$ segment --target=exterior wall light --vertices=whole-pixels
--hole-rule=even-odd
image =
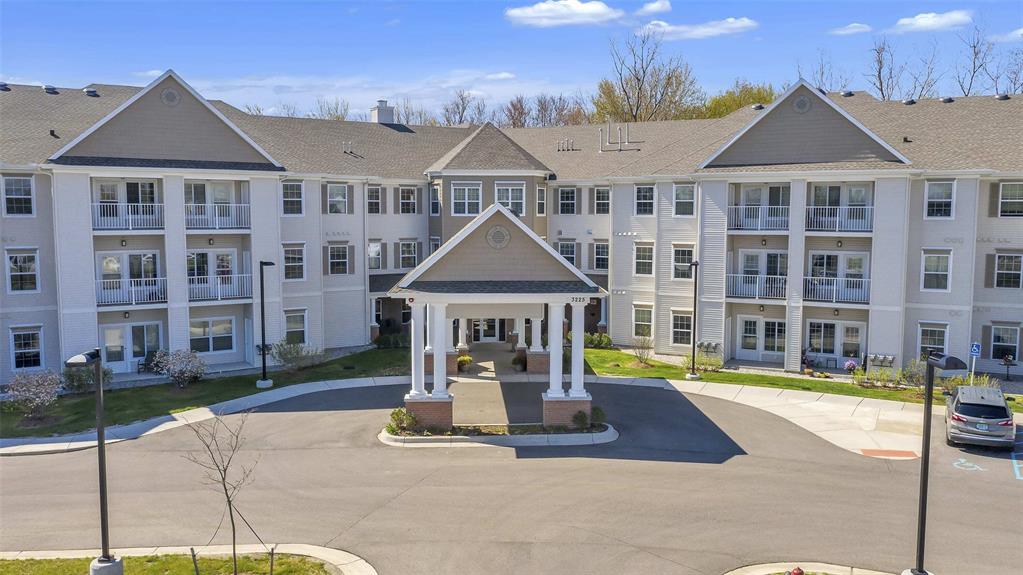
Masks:
[[[837,247],[841,248],[843,244],[842,240],[838,240],[836,243]]]
[[[129,319],[130,315],[130,312],[126,311],[123,314],[124,319]]]
[[[840,310],[836,308],[834,309],[833,310],[833,315],[835,316],[839,316],[840,312]]]
[[[126,239],[121,238],[120,243],[121,247],[125,247],[127,246],[127,242]]]
[[[208,245],[212,246],[215,243],[214,238],[212,238],[212,237],[208,239]]]

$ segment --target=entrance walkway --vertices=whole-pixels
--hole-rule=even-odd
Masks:
[[[450,392],[456,399],[453,404],[453,420],[455,425],[496,425],[519,424],[542,424],[542,394],[549,386],[542,382],[514,381],[516,382],[460,379],[448,385]]]
[[[466,372],[458,373],[459,376],[496,381],[498,377],[517,373],[511,362],[515,355],[510,344],[506,342],[490,343],[477,343],[470,344],[469,354],[474,360]]]

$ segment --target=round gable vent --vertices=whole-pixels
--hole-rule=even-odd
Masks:
[[[792,107],[795,112],[799,114],[803,114],[809,111],[812,107],[812,102],[808,96],[804,95],[800,95],[794,99],[792,103]]]
[[[167,105],[172,107],[178,105],[181,99],[180,95],[175,89],[171,88],[165,88],[161,93],[160,98],[163,103]]]
[[[486,235],[486,239],[489,245],[494,249],[499,250],[505,248],[508,244],[510,242],[511,236],[510,232],[504,226],[496,225],[489,229]]]

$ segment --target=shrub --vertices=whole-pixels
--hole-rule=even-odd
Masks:
[[[696,367],[697,371],[708,372],[716,372],[723,368],[723,361],[718,355],[713,355],[698,351],[696,355]],[[690,370],[691,357],[687,355],[682,357],[681,366],[682,370]]]
[[[610,349],[612,346],[611,337],[605,333],[587,333],[585,336],[584,346],[588,348],[605,349]]]
[[[606,414],[602,408],[598,406],[593,406],[591,409],[591,415],[590,417],[592,424],[596,425],[605,424],[606,422]]]
[[[867,375],[866,372],[862,366],[858,366],[857,368],[852,371],[852,377],[854,384],[858,385],[863,386],[868,383]]]
[[[526,363],[526,358],[523,356],[517,355],[511,359],[512,365],[517,366],[521,366],[525,367]]]
[[[270,352],[271,357],[278,363],[282,365],[289,371],[293,371],[301,369],[323,362],[324,358],[324,354],[320,349],[298,343],[292,343],[282,340],[272,345]]]
[[[457,361],[457,366],[459,371],[464,371],[467,367],[473,363],[473,359],[469,354],[458,356]]]
[[[8,385],[8,390],[13,401],[24,413],[27,418],[37,418],[42,417],[49,406],[56,402],[61,384],[61,379],[56,373],[47,370],[38,372],[19,373],[13,376]]]
[[[584,410],[579,410],[573,415],[572,419],[573,425],[577,428],[581,429],[585,429],[589,427],[589,416]]]
[[[410,337],[406,335],[398,333],[390,333],[388,334],[381,334],[374,340],[374,344],[381,349],[410,347]]]
[[[648,336],[642,336],[634,338],[634,352],[639,362],[645,365],[649,363],[653,348],[653,339]]]
[[[398,435],[404,432],[408,432],[416,428],[417,424],[415,416],[404,407],[400,407],[393,410],[390,415],[390,420],[386,427],[387,434]]]
[[[956,376],[936,378],[936,386],[941,388],[943,391],[954,392],[957,387],[964,386],[969,384],[968,377],[956,375]]]
[[[975,374],[972,382],[972,386],[989,388],[1000,389],[1001,387],[999,380],[993,378],[987,374]]]
[[[893,371],[889,368],[880,367],[872,370],[872,381],[879,386],[887,386],[892,381]]]
[[[851,374],[860,367],[854,359],[850,359],[845,362],[843,366],[846,371]]]
[[[911,386],[922,387],[925,383],[926,362],[922,361],[918,358],[913,358],[904,368],[901,372],[901,379],[904,384]]]
[[[69,392],[74,393],[83,393],[95,390],[95,383],[94,379],[95,370],[91,367],[73,368],[66,368],[63,372],[62,376],[64,389]],[[102,377],[104,382],[109,382],[112,380],[114,373],[112,369],[108,367],[104,367],[102,371]]]
[[[206,363],[196,352],[189,350],[178,350],[171,352],[160,350],[154,358],[155,371],[165,375],[178,387],[183,388],[198,381],[206,374]]]

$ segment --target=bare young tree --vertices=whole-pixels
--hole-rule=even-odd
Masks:
[[[556,95],[541,93],[534,98],[534,125],[539,126],[550,126],[567,125],[566,119],[572,108],[572,102],[562,94]]]
[[[299,117],[300,114],[296,105],[290,102],[282,102],[277,103],[273,108],[275,116],[290,117]]]
[[[814,87],[829,92],[839,91],[848,88],[851,82],[850,78],[842,72],[835,69],[830,56],[822,50],[818,50],[817,58],[808,69],[804,70],[802,64],[797,64],[797,69],[800,77],[807,78]]]
[[[261,116],[265,115],[264,109],[261,105],[255,104],[245,104],[242,109],[248,114]]]
[[[496,117],[495,114],[489,110],[486,100],[480,96],[472,96],[472,100],[467,112],[466,121],[471,124],[476,125],[481,125],[487,122],[495,121]]]
[[[252,480],[252,474],[255,464],[245,465],[235,461],[244,443],[243,429],[247,419],[247,413],[240,417],[237,425],[233,427],[226,423],[220,415],[209,420],[187,424],[203,448],[196,452],[189,452],[184,457],[204,470],[204,482],[213,486],[224,496],[231,529],[232,550],[234,574],[238,575],[236,515],[235,500],[240,490]]]
[[[442,123],[449,126],[458,125],[466,123],[468,118],[469,110],[473,103],[474,97],[468,90],[458,89],[452,96],[451,100],[444,104],[442,111]]]
[[[408,97],[404,97],[398,104],[395,109],[397,123],[409,125],[438,125],[437,119],[431,112],[422,106],[415,103]]]
[[[897,61],[893,48],[886,38],[882,36],[875,41],[871,51],[872,57],[869,70],[865,76],[879,99],[887,101],[900,97],[903,91],[902,83],[906,68],[905,64]]]
[[[337,97],[329,98],[321,97],[317,99],[315,107],[308,115],[310,118],[314,118],[328,120],[343,121],[347,119],[349,112],[349,103],[344,99]]]
[[[502,125],[514,128],[521,128],[531,125],[532,115],[532,108],[526,96],[520,94],[515,96],[506,104],[501,109],[502,120],[501,121]]]
[[[937,71],[937,49],[935,45],[932,45],[930,53],[920,57],[916,66],[908,69],[908,73],[910,80],[910,84],[908,90],[908,96],[915,99],[930,98],[937,96],[937,85],[943,75]]]
[[[990,82],[996,93],[1016,94],[1023,93],[1023,48],[1011,51],[1003,56],[994,64],[987,67],[987,74]]]
[[[979,26],[975,26],[968,35],[960,35],[959,37],[965,48],[963,53],[955,65],[954,71],[955,81],[964,97],[982,91],[984,87],[979,84],[988,74],[988,67],[992,64],[994,57],[994,44],[987,39]]]

